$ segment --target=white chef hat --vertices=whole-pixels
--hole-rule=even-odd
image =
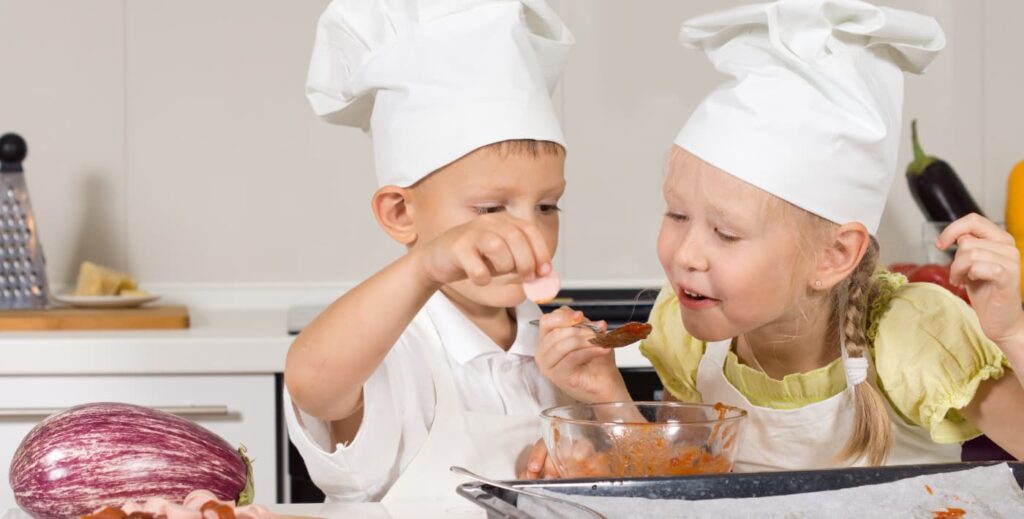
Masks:
[[[406,187],[481,146],[512,139],[536,139],[564,144],[564,137],[550,98],[575,38],[544,0],[334,0],[320,17],[306,90],[314,111],[332,123],[359,127],[372,132],[378,184]]]
[[[945,45],[945,35],[934,18],[854,0],[779,0],[775,2],[744,6],[691,19],[683,24],[679,41],[686,47],[704,50],[716,69],[734,77],[703,100],[674,140],[676,144],[716,167],[808,211],[836,223],[861,222],[875,235],[894,174],[902,125],[903,70],[920,74]]]

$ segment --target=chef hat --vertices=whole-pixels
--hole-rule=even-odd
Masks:
[[[676,144],[720,169],[808,211],[836,223],[861,222],[875,235],[894,174],[902,125],[903,71],[921,73],[946,43],[944,33],[933,18],[854,0],[779,0],[772,3],[748,5],[691,19],[683,24],[679,41],[686,47],[704,50],[715,68],[735,78],[708,94],[675,138]]]
[[[544,0],[334,0],[320,17],[306,90],[314,111],[332,123],[359,127],[372,132],[378,184],[406,187],[481,146],[512,139],[536,139],[564,144],[564,138],[550,98],[575,38]]]

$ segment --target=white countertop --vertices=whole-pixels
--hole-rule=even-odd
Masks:
[[[421,503],[355,503],[287,504],[267,505],[268,510],[277,514],[302,517],[380,519],[433,519],[462,518],[481,519],[486,518],[486,510],[467,501],[463,503],[435,503],[431,502]]]
[[[261,309],[257,310],[191,310],[191,328],[182,330],[64,331],[0,332],[0,375],[111,375],[134,374],[216,374],[277,373],[283,371],[287,350],[294,338],[287,333],[287,311],[283,309]],[[650,367],[649,361],[641,355],[636,344],[615,350],[619,367]]]
[[[346,519],[352,518],[367,519],[426,519],[467,518],[483,519],[487,516],[485,510],[467,501],[463,504],[415,503],[393,504],[370,503],[312,504],[282,504],[264,505],[267,509],[276,514],[299,517],[331,518]],[[33,519],[28,514],[18,508],[6,510],[0,519]]]
[[[286,331],[286,310],[253,310],[191,311],[191,328],[178,330],[34,331],[0,333],[0,375],[119,374],[256,373],[273,373],[283,371],[287,350],[293,339]]]

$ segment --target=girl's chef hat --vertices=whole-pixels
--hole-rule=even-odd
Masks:
[[[691,19],[681,26],[680,44],[705,51],[716,69],[736,78],[713,91],[697,108],[676,138],[675,143],[707,162],[751,184],[835,223],[861,222],[875,235],[896,166],[902,122],[903,70],[920,74],[945,45],[944,33],[933,18],[853,0],[780,0],[770,3],[744,6]]]
[[[406,187],[481,146],[510,139],[533,139],[565,143],[550,97],[575,38],[544,0],[334,0],[320,17],[306,90],[314,111],[332,123],[359,127],[372,132],[378,184]]]

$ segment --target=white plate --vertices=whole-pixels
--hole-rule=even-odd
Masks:
[[[159,296],[150,294],[146,295],[135,295],[93,296],[82,296],[70,294],[60,294],[58,295],[53,295],[53,299],[70,306],[84,308],[123,308],[136,307],[156,300]]]

